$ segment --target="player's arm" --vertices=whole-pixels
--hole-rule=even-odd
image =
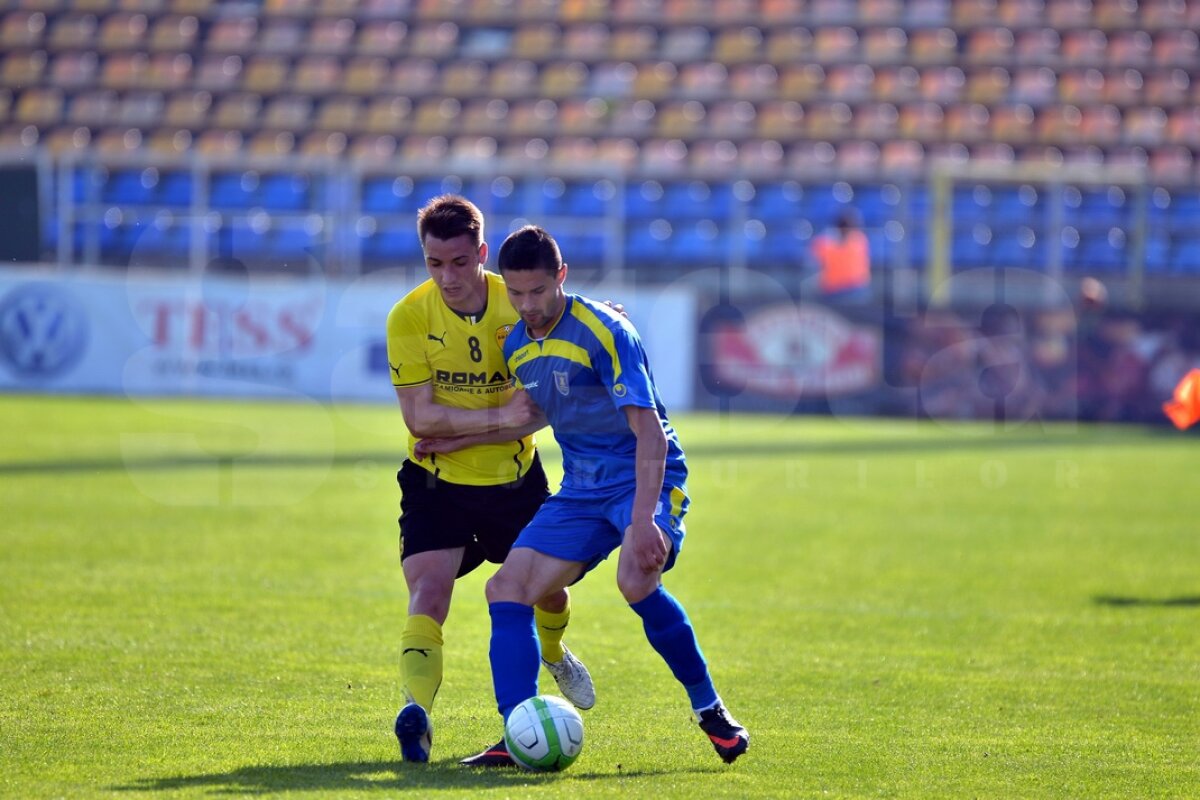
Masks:
[[[433,453],[446,454],[478,445],[506,443],[518,440],[530,435],[545,427],[548,423],[544,416],[538,418],[524,426],[516,428],[504,428],[485,433],[453,437],[435,437],[419,439],[414,448],[417,460],[421,460]]]
[[[626,546],[633,546],[637,564],[645,573],[653,573],[662,569],[669,551],[665,538],[654,522],[655,510],[662,492],[665,473],[665,462],[668,449],[667,440],[661,421],[655,408],[627,405],[622,408],[630,428],[636,438],[635,472],[636,488],[630,525],[626,532],[627,539]]]
[[[482,409],[463,409],[440,404],[434,401],[432,383],[425,383],[414,386],[399,386],[395,388],[405,423],[411,434],[418,439],[441,437],[454,437],[467,435],[505,433],[498,441],[506,441],[519,438],[511,432],[523,428],[542,416],[540,410],[524,391],[514,392],[506,405]]]

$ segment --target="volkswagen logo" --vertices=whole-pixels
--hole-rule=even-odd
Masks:
[[[0,300],[0,358],[21,378],[49,378],[66,372],[80,360],[87,345],[88,319],[83,307],[70,293],[58,286],[46,282],[21,285]]]

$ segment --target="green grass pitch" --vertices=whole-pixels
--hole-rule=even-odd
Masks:
[[[648,645],[614,586],[612,558],[576,588],[568,642],[594,673],[600,702],[584,715],[587,740],[580,760],[563,774],[467,771],[455,762],[499,738],[488,667],[484,569],[460,581],[446,633],[446,677],[436,706],[433,763],[419,768],[400,764],[390,725],[398,704],[398,641],[407,599],[398,563],[394,474],[403,445],[401,417],[394,407],[0,397],[5,433],[0,445],[0,798],[98,797],[505,798],[1195,798],[1200,792],[1200,439],[1164,428],[916,423],[912,421],[684,415],[675,419],[691,464],[689,533],[679,564],[665,581],[692,616],[721,694],[753,735],[750,753],[733,766],[722,765],[690,718],[685,696]],[[550,442],[544,450],[554,479],[559,455]]]

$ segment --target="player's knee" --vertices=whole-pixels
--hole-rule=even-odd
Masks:
[[[539,599],[536,605],[543,610],[552,613],[560,613],[567,608],[569,601],[568,591],[564,588],[550,593]]]
[[[618,588],[626,602],[630,604],[636,603],[648,597],[659,585],[659,575],[655,573],[646,573],[636,569],[619,569],[617,576]]]
[[[524,583],[510,574],[502,567],[499,571],[490,578],[485,587],[485,595],[489,603],[502,602],[517,602],[531,605],[537,598],[529,599],[526,595]]]
[[[413,582],[410,586],[409,614],[419,614],[431,617],[442,624],[448,615],[453,589],[453,580],[449,582],[432,577],[426,577]]]

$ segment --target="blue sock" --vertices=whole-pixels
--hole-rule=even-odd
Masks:
[[[650,643],[666,662],[677,680],[685,687],[693,709],[704,709],[717,702],[717,695],[708,672],[706,661],[698,645],[689,619],[684,609],[661,585],[656,591],[637,603],[631,604],[631,608],[642,618],[646,635]]]
[[[492,627],[489,653],[497,708],[505,720],[516,705],[537,694],[540,653],[533,607],[513,602],[496,602],[489,605]]]

